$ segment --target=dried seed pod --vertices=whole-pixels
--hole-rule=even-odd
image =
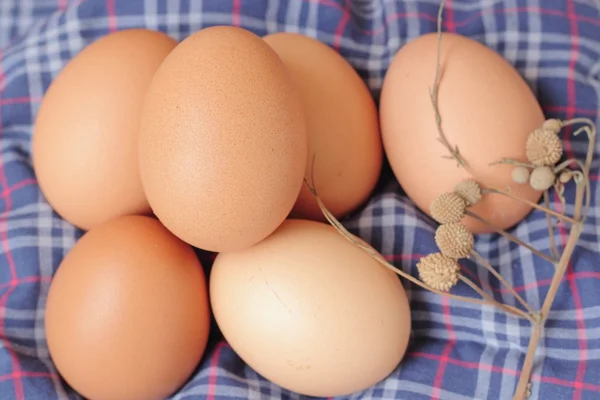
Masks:
[[[549,166],[554,165],[559,161],[563,153],[563,144],[561,140],[554,132],[541,129],[537,129],[529,134],[526,143],[526,157],[534,166],[541,166],[545,165]]]
[[[433,200],[430,206],[430,211],[433,218],[441,224],[455,222],[459,222],[464,217],[466,209],[466,202],[457,193],[452,192],[439,195],[436,199]]]
[[[570,170],[565,170],[563,171],[562,171],[559,177],[559,181],[564,184],[569,182],[573,177],[573,172]]]
[[[544,191],[552,187],[556,179],[554,172],[551,167],[545,166],[541,166],[535,168],[531,173],[529,182],[532,188],[536,190]]]
[[[435,234],[435,241],[442,254],[448,257],[456,259],[465,258],[469,256],[474,246],[474,236],[462,223],[450,223],[448,224],[443,224],[438,227]]]
[[[458,183],[454,188],[454,192],[462,198],[465,202],[467,207],[469,207],[475,204],[481,200],[482,194],[480,185],[475,181],[471,179],[467,180],[464,180]]]
[[[512,178],[515,183],[520,184],[524,184],[528,182],[530,177],[530,173],[529,169],[523,166],[518,166],[513,169],[512,174]]]
[[[424,257],[417,263],[417,267],[420,279],[429,286],[440,291],[448,292],[451,288],[457,284],[460,270],[457,260],[447,257],[440,253],[434,253]]]
[[[562,128],[562,121],[558,119],[548,119],[543,123],[542,128],[543,130],[553,132],[554,134],[558,134]]]

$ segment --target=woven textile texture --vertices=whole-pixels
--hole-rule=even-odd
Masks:
[[[385,71],[396,51],[408,40],[436,29],[437,0],[164,0],[0,0],[0,400],[36,400],[75,399],[79,397],[61,381],[50,360],[44,337],[44,306],[51,278],[63,257],[82,233],[56,215],[41,195],[32,170],[30,141],[33,123],[44,92],[65,64],[89,43],[114,30],[137,27],[160,30],[179,40],[202,28],[213,25],[238,25],[261,35],[278,31],[292,31],[315,37],[339,51],[358,70],[377,100]],[[531,85],[548,117],[571,118],[576,116],[592,118],[599,125],[600,71],[600,4],[595,0],[447,0],[444,30],[457,32],[482,42],[504,56]],[[353,399],[451,400],[510,399],[515,388],[530,333],[529,323],[505,315],[493,308],[450,300],[405,283],[413,308],[413,336],[405,361],[388,379],[362,393],[354,394]],[[533,374],[532,399],[600,399],[600,206],[593,205],[588,221],[550,315]],[[386,173],[371,201],[344,222],[347,227],[375,246],[395,265],[416,276],[416,259],[435,250],[434,224],[408,201],[390,173]],[[205,357],[191,380],[173,397],[177,399],[297,399],[302,398],[272,385],[244,364],[215,332]],[[531,305],[538,309],[546,294],[552,274],[551,266],[497,235],[477,236],[476,247]],[[548,251],[548,235],[543,214],[535,212],[510,232],[535,246]],[[482,283],[483,288],[498,299],[514,304],[514,298],[497,284],[496,280],[467,263],[463,273]],[[566,130],[566,156],[583,156],[587,142]],[[592,205],[600,194],[598,162],[594,163],[592,178]],[[556,242],[564,245],[567,234],[565,228],[556,231]],[[458,293],[473,295],[459,284]]]

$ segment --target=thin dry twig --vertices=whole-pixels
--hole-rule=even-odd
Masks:
[[[493,305],[503,310],[508,314],[518,315],[523,318],[527,319],[531,322],[535,322],[533,316],[526,313],[512,306],[500,303],[495,300],[469,279],[461,274],[459,278],[462,282],[466,284],[477,293],[491,305]]]
[[[467,210],[466,214],[492,229],[499,234],[517,244],[528,249],[530,251],[539,257],[542,258],[552,264],[554,264],[558,261],[536,249],[532,246],[526,243],[514,236],[503,230],[498,228],[494,225],[471,211]]]
[[[452,146],[449,142],[442,128],[442,122],[438,104],[438,94],[441,75],[441,48],[442,32],[441,28],[443,9],[445,4],[445,0],[442,0],[438,11],[437,24],[438,31],[437,34],[437,56],[435,76],[433,86],[430,90],[430,98],[434,109],[436,125],[438,132],[438,141],[447,148],[451,155],[449,156],[444,156],[444,158],[455,159],[459,167],[468,167],[468,164],[460,153],[458,146]]]
[[[550,252],[552,257],[556,259],[560,259],[560,254],[556,245],[554,234],[554,227],[550,213],[546,213],[546,219],[549,237],[550,243]],[[544,199],[544,206],[548,209],[550,209],[550,204],[548,191],[544,191],[543,197]]]
[[[534,324],[533,329],[521,374],[516,390],[514,399],[519,400],[524,399],[527,386],[529,383],[533,368],[533,361],[538,344],[544,325],[557,293],[559,287],[578,239],[582,230],[582,224],[572,225],[566,246],[560,261],[556,268],[549,290],[540,312],[540,321]],[[581,192],[581,186],[578,186],[578,191]]]
[[[527,168],[532,168],[536,167],[533,164],[527,163],[521,161],[515,160],[508,158],[503,158],[501,159],[490,163],[487,165],[492,166],[506,164],[510,165],[526,167]]]
[[[476,251],[472,250],[472,254],[484,267],[487,270],[495,277],[499,280],[501,284],[507,288],[511,293],[527,311],[530,315],[536,318],[538,313],[534,311],[532,307],[526,302],[506,280],[491,266],[487,260]]]
[[[538,204],[511,194],[510,192],[497,189],[493,188],[486,188],[482,190],[486,193],[492,193],[506,196],[514,200],[516,200],[543,212],[565,222],[570,222],[568,223],[574,224],[580,222],[573,218],[565,215],[561,213],[555,211],[548,207],[545,207]]]

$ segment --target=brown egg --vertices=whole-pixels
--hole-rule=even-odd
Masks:
[[[381,169],[383,153],[376,107],[369,91],[358,74],[348,62],[331,48],[316,40],[299,34],[282,32],[269,35],[263,38],[282,58],[300,91],[306,115],[309,147],[305,176],[308,181],[314,176],[315,184],[319,196],[332,214],[340,218],[355,210],[367,200],[376,185]],[[313,195],[307,186],[303,185],[290,217],[326,221]],[[313,158],[315,170],[313,174],[312,168]]]
[[[239,28],[218,26],[204,29],[186,38],[165,60],[157,72],[148,92],[143,113],[140,137],[140,168],[143,184],[150,204],[157,217],[176,235],[196,247],[217,252],[244,248],[262,240],[277,228],[290,212],[301,188],[307,156],[307,139],[303,112],[299,96],[283,63],[274,51],[255,34]]]
[[[143,191],[139,175],[137,155],[137,140],[140,114],[144,96],[154,73],[164,58],[176,46],[176,41],[162,33],[143,29],[131,29],[117,32],[104,37],[91,44],[71,60],[52,83],[45,95],[36,118],[32,147],[34,169],[41,189],[47,200],[57,213],[76,226],[86,230],[117,216],[132,214],[147,214],[151,212]]]
[[[85,397],[96,400],[162,400],[176,391],[189,377],[202,357],[208,341],[210,318],[207,288],[204,272],[192,248],[174,236],[155,219],[143,216],[127,216],[114,219],[87,232],[65,257],[53,279],[47,299],[45,320],[46,336],[51,357],[62,377],[77,391]]]
[[[380,103],[380,120],[385,151],[395,175],[402,187],[418,207],[428,214],[431,202],[440,194],[451,191],[458,182],[465,179],[476,179],[483,187],[506,189],[510,184],[513,194],[530,201],[538,201],[542,193],[526,185],[515,184],[512,180],[512,165],[488,165],[505,157],[525,161],[525,145],[528,134],[543,124],[544,116],[539,104],[527,84],[514,68],[497,53],[474,40],[455,34],[443,33],[441,45],[441,76],[438,99],[442,128],[450,144],[458,147],[469,168],[459,168],[455,160],[445,159],[450,153],[438,140],[438,133],[429,91],[433,84],[436,70],[437,34],[428,34],[413,40],[400,49],[389,68],[383,84]],[[530,206],[500,195],[486,195],[471,210],[500,228],[510,228],[522,220],[531,210]],[[491,232],[490,228],[466,216],[464,222],[475,233]]]
[[[402,360],[408,345],[411,327],[411,314],[406,293],[398,277],[335,231],[331,225],[313,221],[288,219],[267,239],[243,251],[218,254],[211,273],[209,290],[214,314],[218,325],[226,339],[239,356],[261,375],[286,389],[310,396],[340,396],[366,389],[388,376]]]

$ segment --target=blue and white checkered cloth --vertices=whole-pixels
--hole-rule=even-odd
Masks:
[[[209,25],[239,25],[261,35],[278,31],[292,31],[315,37],[340,52],[358,70],[377,100],[383,77],[394,53],[409,39],[435,30],[439,0],[168,0],[0,0],[0,400],[46,400],[79,398],[60,379],[51,362],[44,337],[44,304],[53,272],[82,233],[55,215],[40,193],[32,170],[30,142],[33,122],[46,89],[66,63],[87,44],[115,29],[145,27],[162,31],[179,40]],[[548,117],[588,117],[600,124],[600,4],[595,0],[447,0],[444,30],[457,32],[482,42],[503,55],[530,83]],[[530,324],[505,315],[495,309],[452,300],[425,291],[406,283],[413,309],[413,336],[406,359],[388,379],[352,399],[380,399],[503,400],[512,398],[530,334]],[[600,206],[592,205],[591,214],[559,292],[542,341],[532,379],[532,399],[600,399]],[[353,231],[372,244],[399,267],[415,275],[418,257],[436,250],[433,235],[435,226],[408,201],[388,170],[377,192],[363,209],[344,223]],[[218,335],[214,335],[201,366],[190,381],[175,395],[175,399],[300,399],[265,380],[244,364]],[[553,268],[495,234],[477,237],[476,249],[486,257],[531,305],[539,309],[549,286]],[[520,238],[548,251],[548,238],[544,216],[536,211],[511,232]],[[514,297],[499,287],[495,279],[465,263],[466,272],[495,298],[511,303]],[[586,144],[568,134],[567,155],[583,156]],[[592,202],[600,196],[598,163],[593,164]],[[566,231],[556,231],[556,242],[565,245]]]

